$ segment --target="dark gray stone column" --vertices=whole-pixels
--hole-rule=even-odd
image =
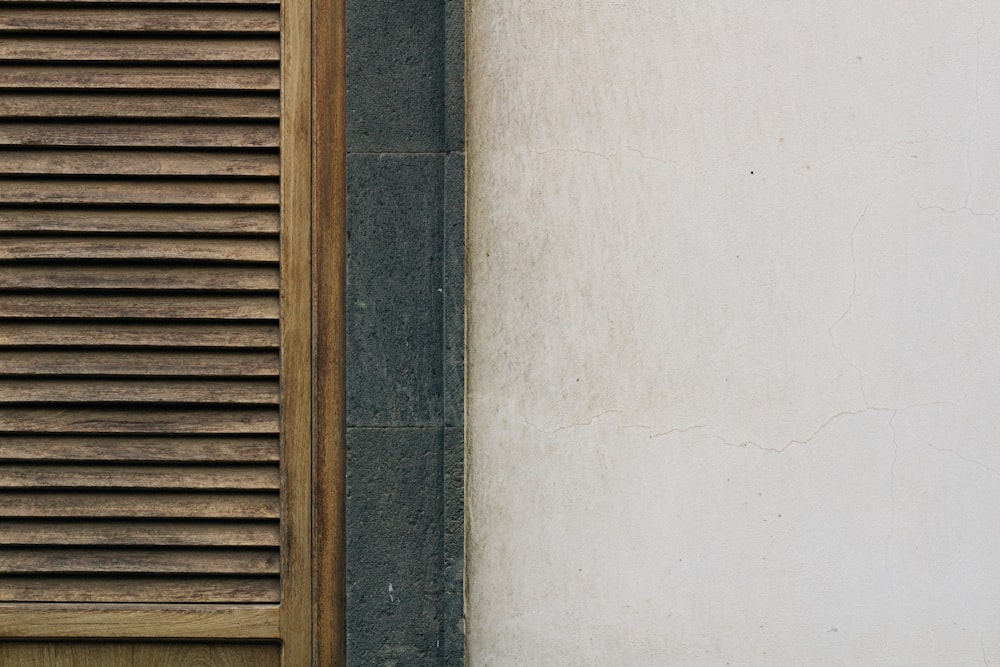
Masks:
[[[462,620],[464,504],[464,0],[348,0],[348,154],[347,377],[348,661],[350,665],[462,665],[464,653]]]

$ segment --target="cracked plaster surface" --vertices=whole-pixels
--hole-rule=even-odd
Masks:
[[[1000,504],[1000,310],[994,287],[1000,283],[1000,46],[1000,7],[974,1],[910,10],[855,0],[829,7],[721,3],[595,3],[480,0],[469,5],[469,137],[468,624],[470,664],[928,664],[984,664],[1000,650],[1000,543],[994,508]]]

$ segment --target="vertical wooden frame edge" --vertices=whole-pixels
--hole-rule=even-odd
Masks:
[[[282,642],[282,665],[286,667],[311,665],[313,625],[311,600],[312,564],[312,366],[312,210],[311,197],[312,147],[311,0],[284,0],[281,4],[281,83],[280,174],[281,226],[280,230],[281,304],[281,452],[282,580],[279,626]]]
[[[313,461],[314,478],[313,491],[313,644],[314,664],[324,667],[346,665],[346,640],[345,393],[346,336],[344,311],[346,260],[346,28],[344,0],[312,0],[312,86],[313,158],[312,172],[313,256],[313,402],[314,420]]]

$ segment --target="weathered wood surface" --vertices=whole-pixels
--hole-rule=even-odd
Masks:
[[[149,90],[262,91],[278,91],[280,85],[278,70],[273,67],[246,67],[211,65],[200,65],[195,67],[122,65],[118,66],[62,65],[25,65],[13,63],[0,65],[0,88],[21,89],[98,89]]]
[[[9,148],[0,152],[0,174],[21,176],[42,175],[110,175],[133,176],[201,176],[239,177],[277,177],[280,171],[277,152],[235,152],[201,151],[77,149],[31,149]]]
[[[140,296],[75,294],[71,295],[40,294],[36,295],[6,295],[0,301],[0,317],[17,318],[40,318],[51,317],[57,313],[62,318],[123,318],[178,319],[278,319],[278,305],[276,296],[181,296],[150,294]]]
[[[85,265],[54,263],[44,263],[19,266],[0,263],[0,290],[82,290],[86,289],[151,290],[274,291],[278,289],[279,277],[277,267],[259,266],[240,267],[157,265]]]
[[[124,122],[112,123],[87,121],[69,122],[2,121],[0,125],[0,145],[23,146],[83,147],[173,147],[185,149],[246,148],[276,148],[278,144],[277,126],[270,122],[211,123]]]
[[[278,343],[278,324],[234,323],[193,324],[184,322],[154,325],[130,322],[119,323],[115,322],[102,323],[82,322],[11,321],[0,323],[0,347],[54,347],[63,346],[86,347],[129,347],[276,348]]]
[[[229,380],[129,380],[45,378],[21,379],[6,378],[0,384],[0,404],[27,403],[158,403],[173,404],[194,403],[202,405],[223,404],[244,405],[276,405],[278,401],[278,386],[276,381]]]
[[[20,436],[2,435],[0,439],[0,461],[74,461],[92,463],[110,461],[118,462],[209,463],[273,463],[279,461],[279,440],[275,437],[159,437],[137,436],[102,436],[96,437],[65,435],[36,435]]]
[[[62,260],[161,260],[253,262],[276,263],[278,259],[278,240],[271,238],[169,238],[127,237],[25,236],[6,236],[0,244],[0,261],[57,259]]]
[[[278,210],[202,209],[154,209],[150,210],[94,209],[66,209],[5,207],[0,209],[0,232],[73,233],[103,233],[126,234],[132,233],[181,235],[186,234],[203,235],[226,234],[253,235],[273,235],[278,233]],[[274,250],[270,253],[275,256],[278,251]]]
[[[82,205],[176,205],[271,206],[279,204],[277,183],[266,181],[151,181],[111,180],[105,181],[83,180],[18,179],[0,182],[0,204],[59,204]],[[3,257],[10,257],[11,253],[4,253]]]
[[[104,5],[126,5],[133,6],[167,4],[175,5],[196,4],[208,5],[212,4],[265,5],[278,5],[281,0],[161,0],[73,0],[74,4],[81,4],[98,3]],[[64,4],[66,0],[16,0],[17,4],[28,5]]]
[[[86,464],[20,464],[0,463],[0,488],[17,489],[65,488],[150,489],[245,490],[279,490],[278,470],[275,465],[130,465]]]
[[[313,338],[312,233],[312,2],[266,0],[184,6],[189,0],[131,0],[125,10],[114,1],[66,3],[30,0],[0,4],[0,147],[0,269],[0,502],[0,579],[0,602],[241,604],[248,608],[246,627],[232,620],[213,636],[282,639],[283,652],[232,653],[235,664],[308,663],[312,649],[311,523]],[[95,616],[45,617],[40,606],[28,627],[0,603],[0,630],[31,636],[40,628],[70,627],[75,633]],[[198,637],[201,632],[188,613],[157,628],[165,636]],[[145,621],[115,617],[111,622],[126,636]]]
[[[223,574],[266,575],[278,573],[278,551],[274,549],[191,549],[153,550],[137,548],[82,549],[78,548],[54,549],[42,547],[0,547],[0,573],[9,574],[51,573],[55,574],[98,573]]]
[[[312,219],[331,222],[312,226],[314,372],[313,376],[312,529],[313,665],[346,665],[346,533],[345,522],[346,474],[344,367],[346,356],[345,313],[345,283],[346,232],[345,215],[346,189],[346,39],[345,2],[326,0],[312,0],[313,41],[311,102],[313,119],[312,162]]]
[[[109,546],[124,545],[178,547],[276,547],[281,543],[278,522],[219,521],[171,522],[114,520],[85,521],[81,520],[5,520],[0,520],[0,545],[46,545]]]
[[[160,492],[146,491],[129,493],[72,491],[0,491],[0,504],[5,518],[84,518],[217,519],[277,519],[279,506],[277,493],[195,492]]]
[[[278,430],[278,411],[271,409],[219,409],[206,410],[184,409],[167,409],[139,411],[131,410],[103,410],[48,407],[44,408],[0,408],[0,433],[22,434],[31,433],[49,434],[54,433],[79,434],[148,434],[153,435],[208,434],[276,434]]]
[[[4,91],[0,98],[0,118],[108,118],[133,119],[277,119],[279,115],[279,100],[277,94],[251,94],[229,95],[214,93],[189,94],[184,93],[75,91],[25,91],[21,89]]]
[[[0,664],[21,667],[78,667],[89,666],[112,667],[233,667],[278,667],[281,663],[280,646],[275,644],[208,644],[196,642],[178,643],[68,642],[22,642],[0,643]],[[168,613],[164,613],[161,622],[167,622],[172,618]]]
[[[169,576],[143,577],[121,575],[113,576],[56,576],[46,574],[41,576],[12,575],[0,577],[0,601],[13,602],[100,602],[116,603],[143,602],[172,602],[183,600],[193,603],[219,603],[280,602],[280,590],[278,577],[173,577]]]
[[[0,61],[47,61],[178,62],[277,62],[279,55],[278,39],[272,38],[238,39],[133,37],[105,37],[73,37],[54,40],[48,36],[5,36],[0,42]]]
[[[147,351],[111,351],[98,349],[82,351],[44,350],[0,350],[0,375],[40,376],[65,375],[121,376],[228,377],[275,377],[278,373],[279,355],[274,351],[193,351],[171,350]]]
[[[0,604],[0,628],[7,637],[51,639],[108,637],[150,639],[182,639],[188,644],[152,644],[157,648],[177,647],[178,651],[159,663],[146,652],[134,663],[127,663],[128,667],[145,667],[187,664],[174,660],[173,656],[189,655],[180,649],[201,645],[196,641],[228,639],[240,641],[273,640],[280,638],[278,631],[278,606],[271,604],[221,605],[190,605],[178,604],[163,606],[136,604],[128,605]],[[111,666],[107,661],[71,662],[72,667]],[[224,666],[230,663],[210,661],[192,664],[203,667],[207,664]],[[65,667],[61,664],[42,662],[45,667]],[[273,663],[251,662],[252,667],[262,667]],[[66,645],[61,642],[48,642],[47,646],[60,647]]]
[[[279,29],[279,12],[270,8],[221,9],[198,7],[176,8],[132,8],[127,11],[113,7],[63,7],[57,8],[8,6],[0,8],[0,32],[7,31],[19,32],[28,31],[63,31],[75,33],[83,31],[108,32],[215,32],[274,33]]]

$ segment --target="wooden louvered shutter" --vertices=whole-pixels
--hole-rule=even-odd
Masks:
[[[311,336],[314,188],[311,155],[311,3],[302,0],[28,0],[0,5],[0,634],[9,637],[189,638],[281,643],[285,664],[306,664],[311,653],[311,496],[313,340]],[[252,647],[247,664],[265,664],[271,647]]]

